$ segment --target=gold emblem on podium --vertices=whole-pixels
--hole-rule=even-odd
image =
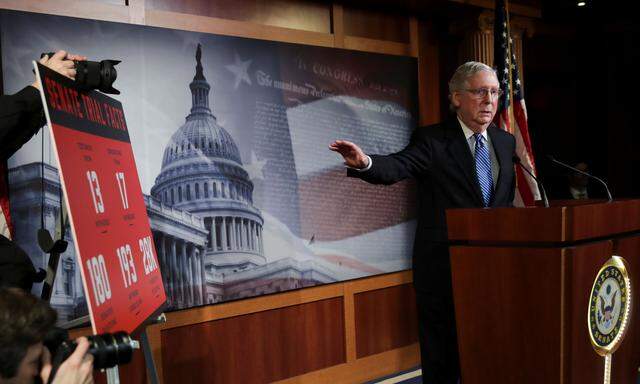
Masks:
[[[591,292],[588,313],[588,326],[591,343],[596,352],[605,358],[604,383],[609,384],[611,375],[612,355],[620,345],[624,337],[630,321],[631,311],[631,282],[628,274],[625,260],[618,256],[612,256],[600,269],[595,279]]]

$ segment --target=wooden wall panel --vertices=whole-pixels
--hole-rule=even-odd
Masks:
[[[412,42],[414,38],[417,44],[417,48],[419,84],[419,125],[423,126],[437,123],[441,121],[441,101],[447,103],[445,98],[441,97],[446,93],[442,91],[440,85],[440,42],[438,41],[436,29],[432,22],[420,21],[416,21],[417,26]]]
[[[382,40],[350,36],[344,36],[344,48],[355,50],[388,54],[392,55],[411,56],[411,46],[408,44]]]
[[[126,5],[126,0],[81,0],[83,1],[94,2],[107,3],[107,4],[122,5],[122,6]]]
[[[412,284],[404,284],[397,286],[359,293],[354,296],[356,337],[356,356],[360,358],[409,345],[418,341],[418,330],[417,313],[415,305],[415,294]]]
[[[127,22],[131,21],[130,8],[119,3],[115,4],[105,1],[79,0],[2,0],[0,3],[0,8],[13,10],[48,14],[116,22]]]
[[[342,297],[319,301],[187,326],[169,329],[161,331],[163,375],[165,383],[177,383],[189,378],[190,383],[264,383],[286,378],[344,363],[345,359],[343,306]]]
[[[256,331],[252,322],[246,323],[247,316],[253,315],[260,319],[268,318],[276,311],[299,308],[295,315],[282,315],[292,319],[301,317],[300,312],[306,312],[303,306],[332,301],[331,305],[325,308],[324,317],[333,319],[330,324],[343,327],[341,332],[326,333],[327,327],[311,319],[304,320],[304,325],[312,321],[320,325],[308,327],[305,336],[325,343],[344,343],[344,350],[334,356],[341,356],[340,362],[323,368],[302,372],[290,369],[282,380],[287,383],[350,383],[363,382],[414,367],[420,363],[416,332],[417,325],[408,323],[405,318],[411,312],[415,316],[411,271],[399,272],[248,299],[168,313],[166,322],[148,326],[149,339],[161,382],[172,383],[175,378],[170,371],[180,368],[182,373],[186,370],[174,356],[191,354],[190,360],[195,360],[192,347],[200,340],[209,340],[214,331],[201,331],[224,320],[226,325],[223,331],[231,334],[227,337],[216,338],[209,347],[221,353],[247,344],[251,348],[261,336],[252,336],[266,334],[283,339],[281,343],[260,342],[269,345],[265,353],[282,354],[279,348],[290,346],[299,356],[318,354],[317,342],[301,344],[290,335],[300,335],[299,327],[292,327],[283,322],[266,324]],[[366,333],[360,332],[359,337],[369,339],[365,344],[373,345],[381,339],[387,343],[379,349],[384,352],[361,358],[356,358],[356,325],[354,312],[356,296],[371,291],[378,291],[378,295],[369,296],[377,300],[377,306],[392,312],[400,309],[401,313],[391,315],[396,325],[390,329],[389,324],[376,325],[376,330]],[[145,367],[142,353],[138,352],[131,363],[119,371],[123,383],[146,384]],[[252,334],[243,339],[237,339],[235,335],[239,334],[232,324],[240,320],[246,322],[236,325],[242,329],[251,329]],[[185,334],[192,336],[181,345],[165,344],[167,336],[180,338]],[[71,331],[71,338],[91,334],[90,327]],[[98,382],[105,382],[104,375],[96,371],[95,377]],[[190,375],[190,382],[204,379]],[[400,335],[401,341],[395,342],[395,335]],[[209,356],[208,352],[196,352],[202,355]],[[287,362],[279,361],[280,366],[286,366]],[[407,332],[412,332],[413,336],[406,337]],[[248,367],[252,369],[263,369],[263,367]],[[404,306],[397,304],[405,300]],[[340,304],[343,310],[337,310]]]
[[[560,337],[563,323],[562,298],[565,293],[561,284],[563,269],[560,249],[546,248],[521,248],[516,250],[505,247],[472,247],[456,246],[451,248],[451,268],[453,272],[453,286],[461,367],[465,384],[504,383],[550,383],[559,382],[561,371]],[[506,356],[502,354],[503,350],[520,352]],[[504,367],[518,367],[518,369],[504,369]]]
[[[380,40],[392,41],[402,43],[410,43],[410,19],[408,15],[396,14],[379,10],[371,10],[359,8],[353,8],[344,6],[344,34],[352,36]]]
[[[248,22],[259,24],[326,33],[330,33],[331,19],[331,3],[288,0],[221,0],[217,1],[203,0],[185,0],[181,1],[167,0],[145,0],[145,6],[149,9],[168,11]]]
[[[178,14],[174,12],[158,10],[147,10],[144,17],[146,25],[190,31],[242,37],[249,38],[319,46],[332,47],[334,42],[333,36],[327,33],[323,33],[282,27],[268,26],[247,22],[194,15]]]

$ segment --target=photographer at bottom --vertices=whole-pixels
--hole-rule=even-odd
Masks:
[[[57,315],[47,302],[41,300],[30,294],[15,288],[1,288],[0,293],[0,384],[15,384],[47,382],[51,371],[51,357],[49,351],[43,344],[46,334],[51,331],[55,324]],[[89,348],[89,343],[86,338],[82,337],[76,340],[77,346],[75,350],[60,366],[54,378],[53,383],[60,384],[93,383],[93,356],[87,352]]]

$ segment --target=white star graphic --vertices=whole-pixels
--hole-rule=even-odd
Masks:
[[[245,81],[248,85],[252,85],[251,79],[248,74],[248,69],[251,64],[252,60],[242,61],[237,53],[235,55],[235,63],[224,66],[236,76],[235,79],[234,89],[237,89],[241,82]]]
[[[251,158],[250,163],[245,165],[244,167],[248,174],[250,180],[257,180],[259,179],[264,180],[264,173],[263,169],[266,164],[267,160],[258,160],[255,154],[255,152],[251,151]]]

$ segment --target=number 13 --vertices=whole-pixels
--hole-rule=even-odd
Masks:
[[[104,204],[97,175],[95,171],[89,170],[86,174],[88,179],[94,205],[96,213],[104,213],[105,207],[104,209]]]

